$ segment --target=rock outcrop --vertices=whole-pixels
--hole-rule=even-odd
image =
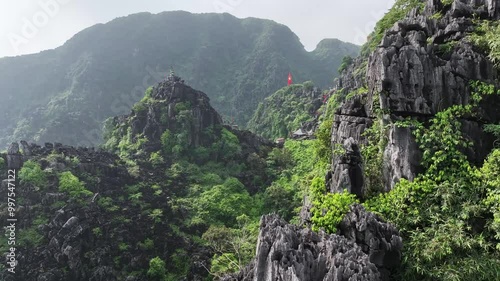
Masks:
[[[222,125],[222,119],[218,113],[211,107],[209,98],[205,93],[193,89],[187,85],[178,77],[174,75],[170,75],[167,79],[155,86],[145,102],[141,102],[130,115],[115,117],[114,120],[115,126],[123,128],[121,134],[124,135],[128,134],[129,124],[131,136],[143,136],[147,138],[150,146],[149,150],[153,151],[159,148],[161,135],[165,130],[176,131],[184,131],[189,137],[187,141],[189,146],[197,146],[209,143],[213,140],[202,137],[205,129]],[[179,116],[186,110],[190,111],[189,117],[183,116]],[[190,118],[189,122],[178,122],[183,118]]]
[[[290,225],[276,215],[264,216],[261,220],[260,231],[257,248],[256,258],[248,267],[236,274],[221,279],[225,281],[272,281],[276,280],[297,281],[311,281],[386,280],[390,280],[390,271],[400,264],[402,245],[402,241],[398,231],[391,225],[385,223],[376,216],[365,211],[361,205],[354,205],[342,223],[339,235],[328,235],[324,233],[316,233],[308,229],[300,229],[296,226]]]
[[[396,122],[410,116],[425,122],[432,118],[435,114],[453,105],[465,105],[470,103],[472,90],[470,86],[470,81],[477,80],[492,83],[498,77],[498,73],[492,62],[466,39],[467,35],[474,30],[473,16],[491,20],[498,19],[500,12],[500,0],[486,0],[474,1],[456,0],[449,6],[438,0],[428,0],[424,10],[414,9],[404,18],[387,31],[383,39],[368,60],[359,59],[344,72],[336,87],[347,93],[366,88],[364,92],[345,102],[336,114],[332,131],[332,147],[344,146],[347,155],[334,157],[332,165],[333,169],[328,175],[330,191],[336,192],[346,189],[356,194],[366,186],[360,188],[359,177],[363,166],[351,152],[350,147],[366,145],[367,139],[361,134],[375,122],[379,122],[384,129],[383,137],[388,141],[383,154],[383,191],[390,191],[401,178],[412,180],[421,170],[420,162],[421,154],[410,129],[397,127]],[[482,102],[478,116],[464,120],[462,132],[467,140],[474,141],[474,147],[467,153],[470,160],[478,164],[482,162],[492,147],[494,139],[482,131],[483,123],[498,123],[500,119],[500,97],[488,96]]]

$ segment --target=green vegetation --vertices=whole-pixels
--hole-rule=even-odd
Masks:
[[[201,193],[199,197],[193,199],[192,205],[197,215],[193,219],[193,223],[200,222],[204,222],[210,224],[217,224],[222,223],[229,226],[235,226],[237,217],[243,214],[254,217],[257,215],[259,210],[254,209],[259,206],[254,203],[252,198],[245,189],[243,185],[237,179],[229,178],[221,185],[216,185]]]
[[[92,192],[86,189],[84,183],[79,180],[78,177],[74,176],[70,171],[66,171],[59,175],[59,191],[67,193],[73,199],[79,200],[85,197],[89,196],[93,194]]]
[[[353,62],[353,58],[350,56],[344,56],[341,63],[340,67],[338,69],[338,73],[340,74],[350,66]]]
[[[493,134],[495,137],[500,138],[500,125],[496,124],[488,124],[484,126],[485,133],[486,132]]]
[[[378,119],[364,134],[369,144],[361,147],[365,168],[365,177],[368,190],[366,195],[368,200],[362,203],[369,209],[395,224],[402,234],[405,244],[403,260],[404,264],[399,277],[403,280],[496,280],[500,271],[500,184],[499,180],[500,150],[493,150],[483,166],[478,168],[470,164],[463,151],[472,144],[459,133],[462,127],[460,119],[465,116],[474,115],[483,96],[499,93],[492,85],[476,82],[470,85],[475,89],[471,104],[453,106],[439,113],[427,124],[423,124],[411,118],[395,125],[411,128],[423,153],[422,164],[426,170],[412,182],[402,179],[393,190],[387,193],[381,193],[383,187],[381,169],[383,152],[387,142],[383,125]],[[358,202],[355,196],[346,192],[334,194],[327,192],[322,174],[306,173],[310,179],[307,191],[313,204],[312,213],[313,230],[322,229],[330,233],[335,233],[337,227],[353,203]],[[319,138],[312,141],[312,146],[324,147],[328,145],[329,137],[322,141],[322,135],[330,136],[327,129],[320,126]],[[484,128],[493,134],[497,134],[498,125],[490,124]],[[323,164],[312,163],[308,167],[309,171],[318,170]],[[291,175],[303,177],[302,173]]]
[[[137,244],[139,249],[144,250],[142,251],[149,250],[153,250],[154,248],[154,241],[152,239],[148,238],[143,241],[145,242],[140,242]]]
[[[30,160],[27,160],[22,167],[19,172],[19,177],[22,182],[26,184],[30,184],[39,187],[44,187],[47,183],[47,177],[45,173],[41,168],[40,164],[34,161]]]
[[[95,236],[100,237],[104,234],[102,234],[102,229],[99,227],[95,227],[97,228],[93,228],[92,231],[92,232]]]
[[[366,138],[367,144],[361,146],[361,153],[363,157],[364,169],[363,168],[365,184],[365,196],[371,196],[379,193],[384,190],[384,184],[382,181],[382,171],[381,167],[383,167],[384,151],[388,141],[386,134],[386,129],[383,125],[381,112],[377,112],[378,117],[374,121],[372,126],[364,131],[362,135]]]
[[[352,99],[353,97],[368,93],[368,89],[364,87],[362,87],[350,92],[345,97],[346,100]]]
[[[42,245],[43,242],[45,242],[44,236],[42,235],[38,229],[38,225],[33,225],[33,226],[19,230],[16,243],[18,247],[30,248],[32,249]]]
[[[311,185],[311,192],[313,203],[313,207],[311,210],[312,216],[313,230],[318,231],[322,229],[330,233],[336,233],[336,226],[341,222],[343,218],[348,212],[351,205],[358,202],[355,195],[345,191],[342,193],[331,193],[326,190],[324,180],[315,177]]]
[[[438,45],[438,50],[435,52],[439,55],[448,55],[452,53],[452,52],[456,47],[458,43],[458,41],[449,41],[449,42],[442,44]]]
[[[361,146],[366,193],[362,200],[347,192],[331,193],[325,183],[325,173],[331,169],[332,158],[346,153],[342,144],[331,145],[334,116],[340,102],[359,97],[369,91],[364,87],[351,91],[319,92],[311,81],[283,88],[264,100],[267,90],[279,88],[278,76],[287,69],[299,67],[296,62],[305,58],[293,53],[293,60],[273,50],[275,42],[285,42],[287,46],[293,46],[272,23],[255,25],[245,20],[259,46],[255,53],[229,46],[227,59],[216,56],[210,39],[211,27],[207,27],[203,51],[180,48],[179,58],[188,61],[180,69],[179,73],[190,73],[186,79],[198,81],[227,116],[244,108],[236,123],[243,124],[260,101],[257,111],[248,124],[250,128],[268,138],[286,137],[303,123],[313,120],[320,121],[314,139],[299,141],[287,140],[281,148],[263,146],[258,150],[250,143],[242,143],[245,134],[223,126],[208,127],[199,135],[193,135],[196,115],[190,102],[177,100],[169,106],[153,98],[153,89],[149,88],[130,116],[106,122],[104,147],[118,154],[120,158],[90,166],[87,160],[56,153],[25,163],[19,174],[22,183],[42,188],[45,196],[27,196],[21,199],[38,212],[48,212],[51,216],[62,209],[68,217],[91,213],[85,222],[89,227],[81,234],[92,239],[85,245],[85,258],[105,261],[121,274],[118,281],[130,276],[162,281],[185,280],[200,260],[197,250],[213,254],[210,263],[203,263],[210,280],[240,270],[250,262],[255,253],[260,215],[276,212],[286,220],[296,223],[305,197],[310,201],[313,229],[334,233],[352,204],[359,203],[398,227],[404,240],[403,266],[394,280],[499,280],[500,265],[500,149],[493,150],[483,164],[476,168],[464,154],[471,146],[470,140],[460,135],[464,118],[475,118],[476,108],[483,96],[499,93],[493,86],[476,82],[470,85],[476,90],[469,104],[451,106],[425,122],[415,117],[391,125],[375,99],[372,104],[376,117],[372,126],[362,133],[368,143]],[[411,129],[423,154],[423,172],[412,181],[402,179],[391,192],[384,193],[382,169],[388,126],[402,126]],[[423,1],[399,0],[377,26],[363,51],[365,55],[376,47],[386,30],[413,8],[420,6]],[[70,108],[90,100],[87,96],[77,90],[53,96],[41,120],[64,120]],[[28,218],[19,231],[18,241],[22,250],[34,249],[46,242],[47,217]],[[485,51],[495,63],[499,64],[498,24],[482,23],[470,37],[477,46]],[[146,111],[158,117],[156,123],[162,129],[147,136],[133,133],[135,118],[145,115]],[[22,119],[17,126],[30,134],[35,130],[42,139],[52,135]],[[318,58],[332,58],[330,42],[321,42],[312,55]],[[353,73],[356,81],[367,72],[368,60],[357,63]],[[450,55],[458,42],[449,42],[437,46],[439,55]],[[500,139],[500,124],[486,124],[483,129]],[[339,72],[344,72],[354,61],[349,54],[340,63]],[[115,256],[107,257],[99,256],[98,247],[108,247]],[[247,52],[244,61],[230,62],[241,52]],[[185,46],[198,46],[201,42],[185,39]],[[118,79],[132,83],[138,73]],[[94,124],[100,120],[82,118],[81,123]],[[217,28],[218,33],[232,27],[226,24]],[[95,191],[95,200],[82,204]],[[300,67],[302,77],[312,69]],[[1,237],[0,249],[5,250],[5,238]],[[120,96],[113,89],[107,98]],[[174,52],[170,45],[164,47],[166,53]],[[230,34],[238,34],[239,28],[234,26]],[[61,200],[58,191],[70,195]],[[329,71],[338,64],[327,63]],[[254,49],[253,41],[243,41]],[[432,18],[442,17],[441,11]],[[69,125],[79,123],[71,119]]]
[[[166,276],[167,278],[166,272],[165,261],[163,261],[160,257],[156,257],[152,259],[151,259],[149,263],[149,268],[147,272],[147,276],[153,281],[167,281]]]
[[[481,21],[477,23],[475,32],[470,35],[469,37],[473,44],[474,44],[483,50],[487,53],[491,61],[498,67],[500,67],[500,25],[498,22],[486,21]]]
[[[154,167],[159,167],[165,163],[164,159],[159,152],[156,152],[152,153],[149,160]]]
[[[317,110],[321,104],[321,91],[314,91],[314,86],[311,81],[303,84],[297,84],[286,87],[278,91],[260,103],[254,115],[247,125],[249,129],[258,134],[269,139],[282,138],[286,138],[296,130],[300,128],[303,123],[313,120]]]
[[[207,241],[208,241],[210,246],[215,253],[211,263],[210,274],[215,277],[219,278],[228,273],[239,271],[247,265],[254,256],[255,246],[257,238],[259,226],[258,221],[251,222],[248,216],[242,215],[237,218],[238,224],[238,228],[229,228],[222,226],[212,226],[204,233],[202,238]]]
[[[460,117],[472,114],[483,95],[493,94],[497,92],[492,86],[479,83],[472,83],[477,92],[473,96],[473,103],[465,106],[453,106],[437,114],[428,127],[414,120],[400,124],[413,129],[423,155],[422,163],[427,170],[413,181],[401,180],[391,192],[376,196],[364,203],[367,207],[395,224],[402,233],[406,246],[404,256],[404,269],[401,273],[402,279],[413,280],[489,280],[497,278],[500,267],[498,245],[498,208],[499,204],[498,189],[498,150],[494,150],[483,166],[479,169],[470,164],[462,149],[471,145],[459,132],[461,128]]]

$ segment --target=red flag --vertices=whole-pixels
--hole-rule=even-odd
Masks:
[[[288,76],[288,86],[290,86],[293,82],[291,73],[289,73]]]

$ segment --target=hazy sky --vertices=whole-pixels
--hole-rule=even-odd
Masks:
[[[270,19],[288,26],[298,35],[306,49],[312,50],[321,39],[328,38],[336,38],[357,44],[363,44],[375,23],[393,4],[395,0],[360,0],[356,1],[338,0],[183,0],[46,0],[1,0],[0,5],[0,57],[34,53],[59,46],[83,29],[98,23],[105,23],[117,17],[145,11],[153,13],[175,10],[183,10],[195,13],[216,12],[227,12],[240,18],[253,17]]]

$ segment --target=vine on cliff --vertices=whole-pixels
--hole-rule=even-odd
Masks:
[[[373,104],[374,112],[377,116],[372,126],[364,131],[363,135],[366,139],[367,143],[361,146],[361,152],[363,159],[364,166],[363,169],[365,181],[365,196],[370,197],[382,192],[384,188],[382,169],[383,165],[384,151],[387,145],[388,140],[386,134],[387,126],[384,125],[383,118],[384,113],[380,107],[380,100],[375,96]]]
[[[499,228],[500,185],[494,164],[498,162],[498,150],[494,151],[486,161],[482,169],[473,166],[462,151],[472,144],[460,134],[462,124],[460,119],[471,116],[484,95],[499,93],[493,86],[479,82],[471,82],[473,91],[470,104],[452,106],[437,114],[430,122],[428,127],[415,120],[409,120],[398,125],[413,128],[418,143],[423,153],[423,165],[427,171],[413,181],[401,180],[392,191],[374,198],[365,203],[370,210],[381,215],[398,226],[404,237],[406,248],[404,258],[405,267],[401,277],[406,280],[496,280],[500,271]]]

